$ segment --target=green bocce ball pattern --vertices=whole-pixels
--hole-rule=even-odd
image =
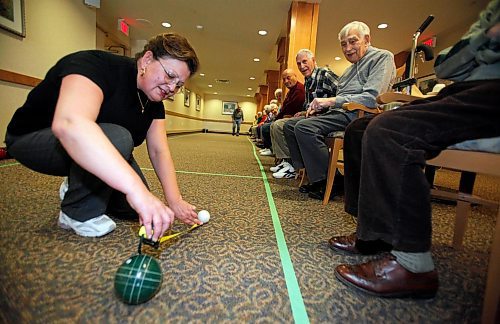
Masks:
[[[140,304],[152,298],[160,288],[162,280],[162,273],[160,265],[154,258],[147,255],[140,254],[133,256],[125,261],[118,269],[115,275],[115,290],[118,297],[126,303],[131,304]]]

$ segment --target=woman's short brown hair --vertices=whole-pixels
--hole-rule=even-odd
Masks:
[[[185,37],[182,36],[175,33],[163,33],[151,38],[145,46],[142,52],[136,54],[135,58],[137,60],[145,54],[148,50],[152,52],[155,59],[162,57],[166,57],[186,62],[192,75],[198,70],[199,62],[196,53]]]

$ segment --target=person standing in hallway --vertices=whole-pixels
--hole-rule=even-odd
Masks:
[[[22,164],[31,169],[44,174],[69,177],[63,183],[60,190],[62,198],[59,220],[60,227],[73,230],[76,234],[87,237],[100,237],[115,230],[116,224],[108,215],[139,219],[139,223],[145,226],[147,237],[156,241],[173,223],[175,217],[188,224],[200,224],[194,206],[183,200],[178,188],[175,171],[166,136],[163,100],[179,92],[187,79],[197,71],[199,62],[195,51],[184,37],[172,32],[154,36],[134,59],[96,50],[82,51],[67,55],[58,61],[47,73],[44,80],[29,93],[26,102],[15,113],[7,128],[6,142],[9,153]],[[133,155],[134,147],[138,146],[146,140],[149,157],[161,184],[168,206],[149,191],[146,180]]]
[[[241,123],[244,121],[244,117],[243,112],[240,106],[238,105],[236,109],[233,111],[232,118],[232,124],[233,122],[232,131],[232,135],[235,136],[239,136],[240,132]],[[236,134],[235,132],[236,130]]]

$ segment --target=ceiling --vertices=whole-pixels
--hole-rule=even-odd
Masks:
[[[190,79],[188,85],[205,94],[217,94],[223,96],[248,96],[253,97],[260,84],[265,84],[265,70],[280,70],[276,58],[276,42],[281,37],[286,36],[286,26],[291,0],[101,0],[101,5],[97,12],[97,24],[101,26],[112,26],[116,28],[118,19],[123,18],[130,26],[130,44],[140,43],[158,33],[173,31],[185,36],[197,52],[201,65],[199,72]],[[388,0],[355,1],[351,0],[309,0],[304,2],[320,3],[317,38],[316,59],[319,66],[327,65],[338,74],[342,73],[349,64],[341,52],[337,36],[341,28],[347,23],[353,20],[362,21],[370,25],[373,45],[397,53],[410,48],[413,33],[430,14],[436,16],[434,20],[421,36],[421,40],[436,35],[440,35],[458,31],[460,36],[464,31],[464,22],[468,25],[478,17],[478,13],[487,6],[488,0],[418,0],[414,1]],[[389,24],[388,29],[380,30],[375,27],[382,22]],[[171,22],[172,27],[167,29],[160,25],[165,21]],[[265,37],[257,34],[262,28],[269,33]],[[221,83],[216,80],[229,80],[229,83]],[[334,61],[335,56],[341,57],[341,61]],[[260,62],[252,61],[255,57],[260,58]],[[198,29],[196,25],[202,25],[203,29]]]

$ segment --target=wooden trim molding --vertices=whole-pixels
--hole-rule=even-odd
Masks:
[[[232,123],[232,121],[228,120],[207,119],[204,119],[199,117],[187,115],[171,111],[167,110],[165,112],[166,115],[178,117],[182,118],[189,119],[206,122],[211,122],[228,123]],[[241,124],[252,124],[252,122],[244,122]]]
[[[0,81],[3,81],[21,85],[29,86],[34,87],[39,84],[42,80],[41,79],[14,72],[0,69]],[[166,110],[166,115],[174,116],[182,118],[195,120],[200,121],[211,122],[232,123],[232,121],[211,119],[205,119],[197,117]],[[243,122],[243,124],[252,124],[249,122]]]
[[[42,80],[41,79],[14,72],[1,69],[0,70],[0,81],[3,81],[21,85],[29,86],[34,87],[39,84]]]
[[[167,110],[166,109],[165,114],[168,115],[178,117],[195,120],[202,121],[204,121],[205,120],[199,117],[187,115],[171,111]]]

